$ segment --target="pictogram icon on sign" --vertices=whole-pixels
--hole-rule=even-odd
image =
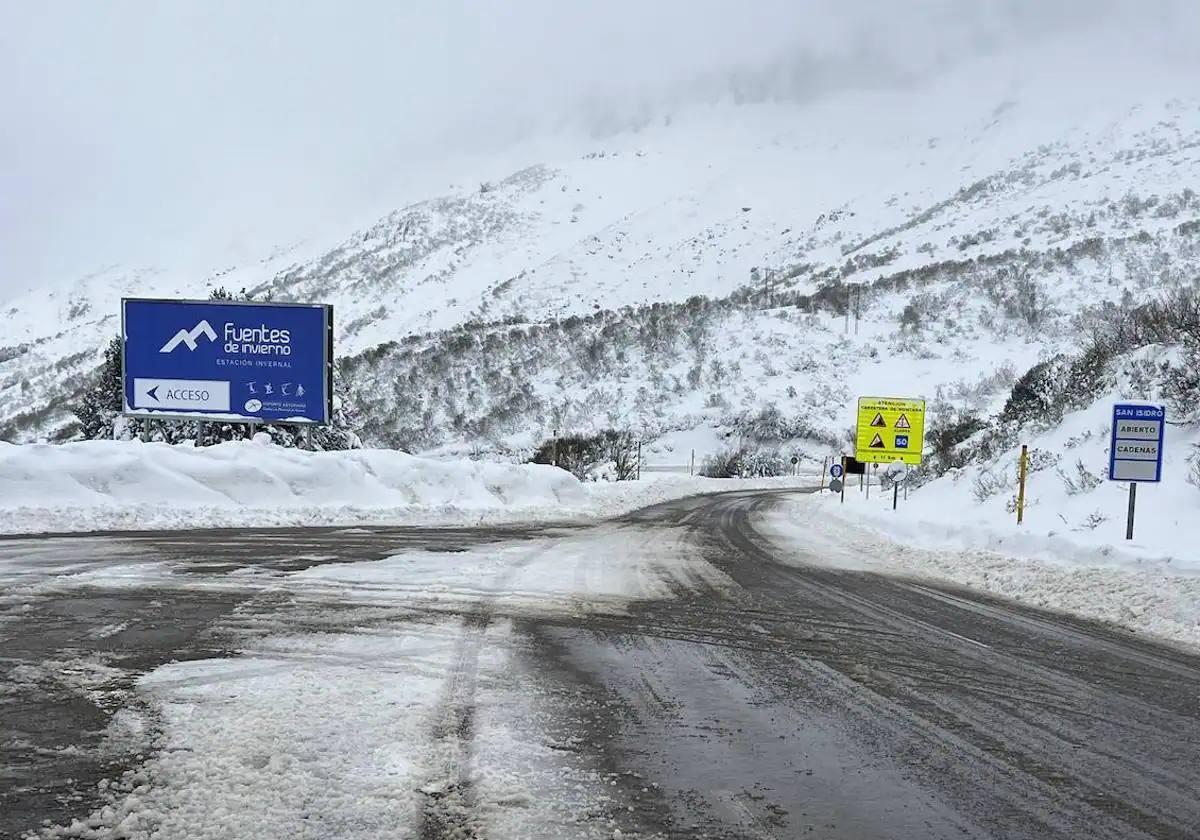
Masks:
[[[869,445],[869,448],[877,448],[881,449],[886,447],[880,434],[876,433],[873,438]]]
[[[876,414],[870,425],[871,427],[886,428],[887,424],[881,412]]]
[[[895,428],[900,429],[911,429],[911,424],[906,414],[901,414],[895,422]]]

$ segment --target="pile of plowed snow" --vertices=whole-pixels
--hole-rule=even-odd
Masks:
[[[388,450],[310,452],[271,445],[262,434],[258,440],[226,443],[210,447],[115,441],[95,441],[53,445],[16,445],[0,443],[0,531],[11,533],[186,527],[342,524],[348,522],[455,522],[557,515],[590,507],[590,496],[573,476],[554,467],[469,461],[439,461]]]
[[[311,452],[275,446],[261,432],[254,441],[229,442],[209,447],[128,441],[94,441],[52,445],[16,445],[0,442],[0,532],[8,534],[219,527],[254,527],[364,524],[445,526],[595,521],[674,499],[727,490],[803,487],[816,484],[812,475],[783,478],[731,480],[648,473],[643,481],[581,483],[568,472],[551,466],[417,457],[396,451],[370,449],[336,452]]]

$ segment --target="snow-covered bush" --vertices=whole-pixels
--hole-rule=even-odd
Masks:
[[[1178,363],[1172,364],[1165,364],[1162,372],[1161,391],[1173,419],[1184,422],[1197,422],[1200,418],[1200,341],[1189,337],[1185,339]]]
[[[959,451],[958,447],[976,433],[985,427],[985,423],[977,416],[965,410],[955,409],[947,405],[944,409],[933,413],[932,421],[925,437],[930,447],[930,463],[926,470],[940,475],[949,469],[966,465],[966,453]]]
[[[620,481],[629,480],[636,477],[638,448],[637,441],[631,432],[608,429],[592,435],[567,435],[543,441],[529,462],[555,465],[571,473],[580,480],[609,480]]]
[[[811,425],[807,416],[801,413],[785,415],[774,402],[769,402],[761,410],[744,412],[734,420],[733,424],[737,432],[745,438],[759,444],[768,445],[776,445],[795,439],[810,439],[837,449],[839,442],[837,435]]]
[[[746,447],[738,447],[722,451],[705,459],[699,472],[702,476],[712,478],[746,478],[785,476],[790,467],[789,462],[778,451],[762,449],[753,450]]]
[[[1005,470],[981,469],[975,476],[972,482],[972,495],[976,502],[981,504],[990,498],[1009,489],[1016,484],[1015,476],[1009,476]]]
[[[1189,459],[1190,467],[1186,480],[1194,486],[1200,489],[1200,446],[1194,446],[1192,454]]]
[[[1059,476],[1063,482],[1064,488],[1068,496],[1073,496],[1090,492],[1103,483],[1103,479],[1090,471],[1082,460],[1076,460],[1074,475],[1069,474],[1061,469],[1057,470]]]

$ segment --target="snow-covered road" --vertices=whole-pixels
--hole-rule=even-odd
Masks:
[[[1184,838],[1199,832],[1200,657],[1110,627],[1018,606],[965,590],[826,563],[831,543],[779,527],[789,493],[765,490],[677,500],[593,526],[470,529],[276,529],[0,540],[0,772],[0,835],[111,838],[845,837]]]

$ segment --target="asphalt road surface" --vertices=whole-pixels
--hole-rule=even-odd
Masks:
[[[761,515],[780,500],[778,491],[700,497],[650,508],[616,522],[565,531],[575,543],[595,538],[598,552],[626,542],[644,552],[660,545],[705,560],[733,583],[680,586],[673,597],[637,601],[626,609],[522,610],[483,600],[461,608],[462,633],[431,736],[453,747],[442,751],[451,783],[425,793],[417,820],[378,836],[433,838],[488,837],[465,766],[473,748],[477,661],[486,653],[488,625],[509,623],[516,657],[549,689],[548,702],[571,711],[572,751],[611,781],[608,820],[623,837],[800,838],[1113,838],[1200,838],[1200,656],[1101,625],[1019,606],[956,588],[824,567],[800,545],[777,545],[755,529]],[[371,560],[413,551],[445,551],[538,542],[563,529],[316,529],[126,535],[0,540],[0,562],[35,572],[49,565],[63,573],[156,557],[181,572],[231,584],[184,590],[163,585],[73,587],[1,599],[0,603],[0,836],[16,836],[88,814],[104,801],[96,782],[153,757],[152,753],[111,757],[100,748],[105,728],[132,693],[132,678],[171,661],[233,656],[240,643],[229,616],[248,605],[268,615],[272,596],[236,583],[250,564],[284,572],[318,564]],[[49,662],[85,659],[99,653],[120,677],[96,691],[64,691],[30,675]],[[549,823],[529,836],[574,836]]]

